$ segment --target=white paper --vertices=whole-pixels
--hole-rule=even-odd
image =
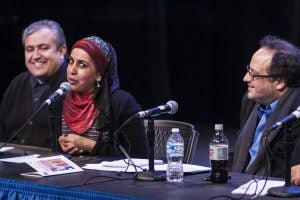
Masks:
[[[82,168],[87,169],[100,170],[104,171],[129,172],[139,172],[144,170],[148,170],[148,159],[132,159],[136,166],[140,166],[135,169],[134,166],[126,164],[123,160],[119,160],[110,162],[104,161],[100,163],[94,164],[87,164]],[[210,168],[208,167],[201,166],[197,165],[183,164],[184,173],[185,172],[206,172],[210,171]],[[167,167],[167,164],[163,164],[163,160],[155,160],[154,163],[154,167],[156,171],[166,171]]]
[[[111,161],[104,161],[100,163],[102,166],[109,167],[115,167],[126,168],[128,165],[128,159],[125,159],[125,162],[122,158],[121,160]],[[134,165],[139,167],[148,166],[148,159],[143,159],[133,158],[132,157],[131,162],[134,162],[130,164],[134,164]],[[154,164],[156,165],[160,165],[164,163],[163,162],[162,160],[154,160]]]
[[[139,172],[148,167],[148,159],[144,159],[132,158],[129,167],[128,164],[128,159],[124,159],[113,161],[104,161],[100,163],[96,164],[87,164],[82,168],[86,169],[90,169],[106,171],[127,172]],[[160,160],[154,160],[154,164],[157,165],[162,165],[164,161]],[[136,168],[131,164],[133,164],[138,167],[136,167]]]
[[[64,155],[60,155],[58,156],[54,156],[39,158],[33,161],[25,162],[29,165],[34,168],[38,172],[34,172],[24,173],[20,175],[35,176],[39,176],[37,175],[44,176],[48,176],[62,174],[71,173],[76,172],[83,171],[82,169],[70,160],[63,156]]]
[[[101,165],[101,163],[99,164],[87,164],[81,168],[94,170],[107,171],[124,172],[140,172],[144,170],[138,167],[134,168],[131,164],[128,168],[122,167],[109,167]]]
[[[238,188],[232,191],[231,193],[234,194],[240,194],[255,195],[264,196],[266,195],[269,188],[270,188],[282,186],[286,183],[283,181],[269,180],[268,179],[266,183],[266,180],[252,180],[247,183],[242,185]],[[263,191],[261,191],[263,187],[264,187]],[[250,188],[249,186],[250,184]]]
[[[196,172],[209,172],[211,168],[209,167],[207,167],[196,165],[187,164],[183,164],[183,170],[185,173]],[[162,164],[164,165],[155,165],[155,170],[158,171],[166,171],[167,169],[167,164]]]
[[[0,152],[4,152],[14,149],[14,147],[2,147],[0,150]]]
[[[0,161],[10,162],[17,163],[24,163],[24,162],[36,160],[40,155],[38,154],[32,154],[34,155],[23,156],[8,158],[4,159],[0,159]]]

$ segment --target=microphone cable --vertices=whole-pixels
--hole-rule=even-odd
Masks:
[[[131,180],[135,177],[135,173],[134,175],[132,175],[128,177],[123,178],[111,176],[104,175],[94,176],[89,178],[85,180],[80,184],[71,185],[63,187],[64,188],[80,187],[83,186],[95,184],[102,183],[116,181]],[[109,178],[104,180],[91,182],[90,181],[97,178]],[[119,174],[116,175],[120,176]]]
[[[268,138],[270,131],[268,131],[266,135],[262,137],[261,141],[260,142],[262,148],[263,154],[263,162],[259,165],[255,171],[252,176],[253,183],[256,183],[256,188],[254,193],[251,199],[254,199],[260,196],[260,195],[264,190],[267,184],[268,179],[269,181],[270,167],[271,167],[270,165],[272,158],[273,158],[271,149],[270,148],[270,143],[268,139]],[[255,176],[258,171],[262,166],[264,169],[264,173],[260,179],[255,178]],[[264,180],[264,183],[261,189],[258,192],[258,188],[259,182],[260,180]]]
[[[1,147],[0,145],[0,149],[4,147],[16,137],[25,127],[35,116],[41,110],[45,107],[50,105],[52,102],[52,101],[66,93],[70,91],[71,91],[71,86],[68,82],[64,82],[60,84],[60,88],[50,95],[46,101],[41,104],[39,108],[34,111],[33,113],[21,127],[14,133],[12,135]],[[58,94],[59,96],[57,96]]]
[[[261,141],[260,141],[263,153],[263,162],[259,165],[255,171],[252,176],[252,179],[256,185],[256,187],[254,193],[251,198],[252,199],[254,199],[260,196],[260,195],[264,190],[267,184],[267,182],[269,179],[269,175],[270,163],[272,158],[272,154],[270,148],[268,137],[269,134],[267,134],[267,135],[262,138]],[[264,169],[264,173],[260,179],[256,178],[255,177],[256,174],[261,167],[265,168]],[[258,185],[259,187],[259,182],[260,180],[264,180],[264,183],[261,189],[259,191]],[[263,140],[263,138],[264,138],[266,139]],[[264,141],[264,144],[263,142]]]
[[[123,159],[127,166],[125,170],[121,172],[117,172],[117,177],[104,175],[94,176],[89,178],[85,180],[80,184],[72,185],[64,187],[64,188],[79,187],[81,186],[95,184],[107,182],[122,180],[130,180],[135,179],[138,173],[137,172],[137,168],[144,170],[140,167],[135,165],[134,163],[122,145],[120,144],[119,139],[119,134],[122,134],[121,129],[126,125],[134,118],[138,116],[138,114],[135,114],[126,120],[119,128],[114,131],[113,136],[114,149],[120,157],[124,157],[124,155],[127,159],[127,162],[125,158]],[[119,176],[123,176],[127,171],[130,165],[132,165],[133,166],[135,170],[134,174],[128,177],[122,178]],[[123,135],[125,139],[128,144],[128,151],[129,153],[131,149],[131,145],[129,140],[125,133]],[[97,178],[108,178],[108,180],[106,180],[91,182],[90,181]]]
[[[262,138],[260,142],[263,149],[262,149],[264,153],[263,156],[263,162],[260,164],[252,175],[252,182],[248,184],[249,185],[245,188],[245,192],[239,197],[235,198],[231,196],[225,195],[219,195],[211,197],[208,199],[211,200],[221,198],[235,200],[240,200],[246,197],[248,191],[253,184],[255,184],[255,188],[254,193],[248,198],[250,199],[254,199],[258,197],[262,193],[266,186],[267,182],[269,178],[269,171],[270,165],[269,165],[272,158],[272,154],[271,152],[269,143],[268,138],[269,132],[267,135]],[[263,167],[265,168],[263,176],[259,179],[255,177],[256,174],[261,167]],[[258,189],[259,181],[261,180],[265,180],[264,184],[260,190],[258,191],[259,187]],[[262,145],[263,143],[263,138],[265,138],[264,143],[266,145]]]
[[[138,166],[134,163],[129,155],[130,155],[131,149],[131,143],[128,138],[127,135],[122,133],[121,129],[129,123],[130,121],[139,116],[138,112],[137,114],[133,115],[126,120],[119,128],[114,131],[113,135],[113,139],[114,147],[116,151],[120,157],[124,157],[125,155],[124,161],[127,165],[127,167],[123,173],[126,173],[130,166],[130,165],[134,167],[135,171],[133,178],[134,178],[137,176],[138,172],[137,168],[138,168],[143,171],[145,171],[142,167]],[[126,152],[125,148],[120,144],[119,135],[120,134],[122,134],[124,137],[128,145],[128,152]],[[125,158],[127,158],[127,162],[126,160]]]
[[[131,150],[131,143],[128,138],[126,134],[123,134],[123,132],[121,130],[124,126],[128,124],[131,120],[138,116],[138,114],[136,114],[132,116],[125,121],[119,128],[114,131],[113,136],[113,143],[115,151],[117,152],[119,156],[123,157],[125,156],[126,158],[126,156],[122,150],[120,149],[120,145],[122,149],[123,148],[124,152],[126,150],[121,146],[119,138],[119,134],[122,134],[124,137],[128,145],[128,154],[130,154]],[[123,154],[125,155],[122,155]]]
[[[253,182],[249,184],[249,188],[246,190],[244,195],[246,195],[247,190],[248,190],[253,183],[256,183],[254,192],[250,198],[250,199],[254,199],[258,197],[264,190],[269,179],[269,174],[270,164],[272,157],[272,152],[271,152],[269,143],[268,139],[269,131],[268,132],[265,136],[263,136],[260,142],[263,153],[263,161],[256,169],[252,175],[252,178]],[[255,176],[261,167],[265,168],[264,169],[264,173],[260,179],[256,178]],[[259,187],[259,182],[260,180],[264,180],[264,183],[261,189],[259,191],[258,185]]]

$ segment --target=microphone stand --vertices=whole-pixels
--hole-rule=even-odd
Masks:
[[[51,140],[51,146],[52,152],[57,152],[58,150],[58,141],[56,133],[54,127],[55,127],[56,117],[54,110],[54,107],[51,103],[51,106],[49,108],[49,125]]]
[[[0,145],[0,149],[4,147],[13,140],[16,136],[20,134],[20,133],[28,124],[36,115],[36,114],[40,112],[40,110],[41,110],[48,104],[43,103],[38,109],[34,111],[34,112],[27,120],[13,135],[1,146]]]
[[[291,132],[291,126],[289,125],[284,128],[285,136],[285,181],[285,185],[283,186],[270,188],[267,192],[269,196],[280,197],[288,198],[291,197],[300,197],[300,188],[296,186],[291,184],[291,156],[293,148],[293,138]]]
[[[144,171],[139,173],[136,177],[136,180],[141,181],[162,181],[166,180],[166,178],[165,173],[157,171],[155,171],[154,166],[154,148],[155,136],[154,119],[150,116],[148,120],[148,124],[147,133],[149,150],[148,155],[148,171]]]

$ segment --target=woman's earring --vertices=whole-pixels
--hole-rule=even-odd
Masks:
[[[99,89],[100,85],[100,81],[97,81],[97,86]]]

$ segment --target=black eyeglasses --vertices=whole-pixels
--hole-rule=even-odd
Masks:
[[[250,67],[249,65],[246,66],[247,70],[247,74],[248,73],[254,82],[255,78],[271,78],[278,77],[278,75],[266,75],[254,74],[254,73]]]

